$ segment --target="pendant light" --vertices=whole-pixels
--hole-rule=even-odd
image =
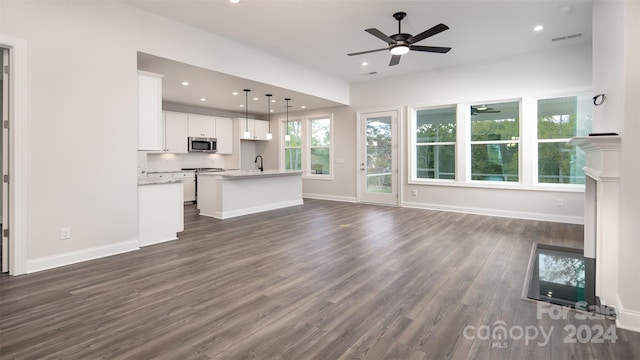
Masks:
[[[266,94],[266,96],[268,100],[268,119],[269,129],[267,134],[266,135],[266,140],[271,140],[272,138],[272,134],[270,130],[270,121],[271,123],[270,116],[271,111],[270,108],[271,98],[272,94]]]
[[[246,122],[245,131],[243,135],[243,138],[247,139],[251,136],[249,131],[248,128],[248,93],[252,90],[248,89],[244,89],[246,99],[245,102],[245,108]]]
[[[286,130],[285,141],[290,141],[291,139],[289,132],[289,101],[292,99],[288,98],[285,98],[286,104]]]

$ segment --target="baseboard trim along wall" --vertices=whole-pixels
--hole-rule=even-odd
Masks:
[[[32,273],[45,270],[95,259],[132,251],[139,250],[138,241],[139,240],[136,239],[113,244],[76,251],[45,257],[27,260],[27,266],[26,273]]]
[[[336,201],[353,203],[357,203],[357,197],[341,196],[331,195],[317,194],[303,193],[303,198],[313,199],[320,200]]]
[[[436,204],[432,204],[409,202],[403,202],[402,205],[404,207],[433,210],[446,211],[482,215],[512,218],[530,220],[544,221],[575,224],[583,224],[585,219],[581,216],[569,216],[529,212],[507,211],[503,210],[453,206]]]
[[[616,297],[616,307],[617,313],[616,326],[619,328],[636,332],[640,332],[640,312],[636,311],[628,310],[624,309],[624,308],[618,294]]]
[[[259,206],[235,210],[219,211],[215,211],[214,213],[210,213],[202,212],[202,209],[200,209],[200,216],[206,216],[211,217],[219,219],[226,219],[246,215],[262,212],[266,211],[279,209],[294,206],[303,205],[303,199],[299,200],[294,200]]]

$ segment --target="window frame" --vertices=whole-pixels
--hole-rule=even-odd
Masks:
[[[544,143],[557,143],[568,142],[572,138],[562,138],[540,139],[538,132],[539,108],[539,100],[546,100],[570,97],[581,98],[579,97],[591,98],[591,94],[585,90],[583,91],[578,91],[547,95],[549,96],[538,96],[533,100],[535,103],[535,120],[532,128],[534,135],[534,140],[535,154],[533,166],[533,181],[534,185],[541,188],[550,187],[557,187],[566,188],[567,190],[576,189],[584,189],[585,184],[575,183],[548,183],[539,181],[539,164],[540,160],[539,155],[539,144]],[[592,126],[590,131],[593,131],[593,110],[591,113]],[[585,135],[576,135],[575,136],[587,136]],[[581,151],[579,147],[577,151]]]
[[[301,170],[303,179],[324,180],[333,180],[334,176],[334,167],[333,163],[334,153],[334,124],[333,113],[329,114],[316,114],[308,116],[289,119],[289,123],[299,121],[301,125],[301,143],[299,148],[301,149]],[[329,148],[329,174],[313,174],[311,167],[311,148]],[[329,146],[311,146],[311,139],[312,133],[311,122],[317,120],[322,120],[329,119]],[[286,161],[285,160],[286,148],[293,148],[287,147],[284,138],[286,134],[286,119],[280,119],[281,126],[280,127],[281,131],[279,151],[279,169],[285,170]]]
[[[409,149],[408,153],[409,175],[409,183],[454,183],[459,180],[459,175],[458,166],[459,160],[458,153],[459,149],[458,145],[459,135],[459,106],[456,104],[445,104],[441,105],[425,106],[413,107],[409,107],[408,137],[409,139],[408,143]],[[448,109],[446,108],[454,108],[456,113],[456,137],[454,141],[448,142],[418,143],[417,138],[417,128],[418,112],[424,110]],[[454,179],[429,178],[419,178],[417,175],[417,165],[418,161],[417,148],[419,144],[426,144],[423,146],[454,145]]]
[[[407,156],[406,166],[410,167],[405,172],[407,178],[406,183],[410,185],[428,185],[456,187],[544,191],[576,193],[584,192],[584,184],[542,183],[537,182],[538,176],[538,115],[537,104],[538,100],[560,97],[578,96],[588,96],[593,90],[589,87],[580,87],[554,91],[549,91],[523,95],[519,97],[503,98],[498,97],[490,98],[458,99],[441,101],[411,105],[407,105],[407,123],[404,134],[407,140],[405,149]],[[519,182],[476,180],[471,180],[471,106],[478,104],[491,104],[509,102],[520,101],[519,138]],[[416,154],[416,140],[413,135],[416,130],[416,110],[447,107],[457,105],[456,148],[456,180],[416,178],[415,168],[417,159]]]
[[[471,183],[490,184],[498,184],[506,186],[510,186],[509,184],[523,184],[523,146],[522,142],[523,126],[523,100],[521,99],[515,99],[495,100],[483,102],[475,102],[468,104],[467,111],[469,114],[469,121],[465,122],[468,127],[467,135],[465,140],[468,150],[467,162],[465,164],[467,172],[467,181]],[[472,145],[506,145],[514,143],[518,145],[518,181],[475,180],[473,180],[472,165]],[[472,123],[471,112],[473,106],[483,105],[491,107],[491,105],[507,103],[515,103],[518,102],[518,135],[516,139],[504,140],[471,140],[472,134]]]

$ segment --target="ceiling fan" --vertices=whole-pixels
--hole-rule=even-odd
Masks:
[[[367,32],[388,43],[388,47],[384,48],[359,52],[347,54],[349,56],[359,55],[363,54],[388,50],[392,55],[389,66],[397,65],[400,61],[401,55],[405,54],[411,50],[416,51],[440,53],[446,53],[452,48],[448,47],[440,47],[413,45],[416,43],[427,38],[449,29],[449,27],[441,23],[415,36],[406,33],[402,33],[401,28],[401,22],[407,14],[404,12],[396,12],[393,16],[398,22],[398,33],[388,36],[383,33],[379,30],[375,28],[371,28],[364,30]]]
[[[474,115],[486,113],[499,113],[502,111],[489,107],[485,105],[479,105],[477,106],[471,106],[471,115]]]

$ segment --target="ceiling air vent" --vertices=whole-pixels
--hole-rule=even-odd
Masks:
[[[554,38],[552,40],[553,42],[558,41],[566,40],[580,37],[584,34],[581,33],[578,33],[576,34],[565,36]]]

